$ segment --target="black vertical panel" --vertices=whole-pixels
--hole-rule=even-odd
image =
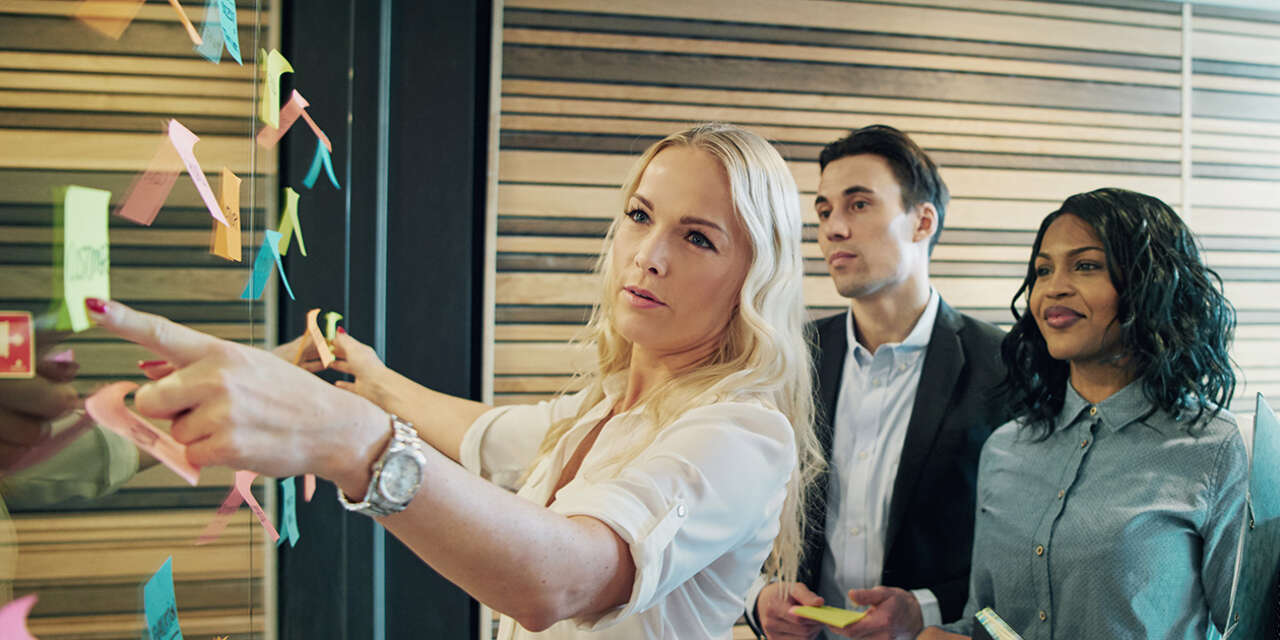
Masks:
[[[489,2],[476,0],[417,2],[410,0],[285,0],[283,7],[282,51],[296,70],[284,76],[282,102],[294,87],[310,102],[309,113],[332,140],[334,167],[342,189],[336,191],[322,174],[311,190],[301,185],[315,152],[316,138],[300,120],[281,142],[281,183],[301,193],[299,216],[309,255],[303,258],[293,247],[284,264],[297,300],[280,293],[280,340],[300,334],[307,309],[339,310],[350,333],[372,345],[376,332],[385,331],[388,365],[414,380],[447,393],[479,398],[485,172],[488,98]],[[300,544],[279,551],[279,630],[282,640],[325,638],[373,639],[374,616],[382,616],[388,638],[475,638],[478,612],[474,603],[366,517],[347,514],[335,503],[332,485],[322,480],[313,503],[298,502]],[[378,129],[379,49],[389,35],[391,48],[388,177],[386,326],[376,327]],[[375,602],[374,536],[387,536],[383,568],[385,601]],[[393,13],[391,33],[380,33],[380,13],[387,1]]]

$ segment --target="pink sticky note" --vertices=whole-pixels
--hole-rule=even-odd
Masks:
[[[180,172],[181,162],[175,153],[174,145],[162,135],[157,150],[146,171],[137,176],[128,190],[124,199],[113,213],[143,225],[151,225],[169,195]]]
[[[229,224],[223,215],[210,185],[194,154],[194,144],[200,139],[195,134],[181,124],[175,119],[170,119],[169,124],[169,137],[174,147],[181,157],[211,216],[224,225]]]
[[[201,534],[195,544],[202,545],[212,542],[217,539],[239,507],[242,502],[247,503],[251,510],[274,543],[279,539],[279,534],[252,493],[252,483],[258,474],[250,471],[236,471],[234,485],[216,512],[213,519]]]
[[[123,402],[127,394],[138,388],[137,384],[130,382],[116,382],[100,389],[85,400],[85,407],[91,417],[100,424],[126,438],[143,450],[152,455],[193,486],[198,483],[199,470],[187,461],[185,446],[179,443],[168,433],[158,429],[128,409]]]
[[[37,600],[35,593],[12,601],[0,608],[0,638],[7,640],[37,640],[30,633],[26,624],[30,612]]]
[[[294,89],[288,102],[281,108],[279,116],[279,127],[264,126],[257,136],[257,143],[264,148],[274,147],[288,130],[293,126],[298,118],[302,117],[328,150],[332,152],[332,143],[305,110],[310,104],[298,91]]]
[[[252,493],[252,483],[258,474],[253,472],[245,471],[236,471],[235,484],[237,489],[273,542],[278,541],[279,535]]]
[[[306,502],[310,502],[315,491],[316,485],[316,479],[314,474],[305,474],[304,479],[304,499]]]
[[[73,349],[69,348],[49,356],[49,358],[52,362],[61,363],[74,363],[74,354]]]
[[[68,445],[94,426],[94,419],[89,415],[83,415],[72,425],[61,430],[32,447],[9,466],[5,473],[15,473],[21,470],[43,462],[61,451]],[[0,638],[6,637],[0,634]]]

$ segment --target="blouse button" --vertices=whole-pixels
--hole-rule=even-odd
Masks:
[[[1035,552],[1037,556],[1042,556],[1044,553],[1044,549],[1043,545],[1037,545],[1036,549],[1035,547]]]
[[[1081,447],[1082,449],[1087,448],[1088,444],[1089,444],[1089,440],[1086,439],[1081,441]]]
[[[1063,490],[1059,490],[1057,494],[1057,498],[1060,499],[1064,498],[1065,493]]]
[[[679,504],[676,508],[676,515],[682,518],[686,516],[687,510],[685,504]]]
[[[1038,616],[1041,621],[1046,621],[1047,619],[1047,613],[1043,610],[1038,611]]]
[[[1091,406],[1089,410],[1089,416],[1093,416],[1097,414],[1097,409],[1098,408]]]

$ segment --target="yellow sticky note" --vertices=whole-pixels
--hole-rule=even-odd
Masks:
[[[227,167],[223,167],[221,175],[221,192],[220,205],[228,224],[213,223],[213,237],[211,253],[227,259],[239,262],[242,256],[240,210],[240,193],[241,179],[236,176]]]
[[[325,337],[328,342],[332,343],[336,337],[336,333],[337,323],[342,319],[343,315],[333,311],[325,313],[326,325]]]
[[[269,52],[260,49],[260,63],[263,68],[263,84],[260,99],[260,118],[263,123],[278,129],[280,125],[280,76],[287,72],[292,74],[293,68],[284,56],[274,49]]]
[[[284,191],[286,203],[278,229],[281,236],[278,246],[278,252],[281,256],[287,255],[292,236],[296,236],[300,251],[303,256],[307,254],[298,218],[297,209],[299,194],[291,188],[286,187]]]
[[[68,186],[62,204],[63,243],[61,249],[62,293],[66,314],[63,318],[69,321],[70,328],[77,332],[87,329],[90,323],[84,304],[86,297],[95,297],[106,300],[110,297],[108,220],[109,191],[77,186]]]
[[[803,606],[796,606],[791,609],[792,614],[814,620],[833,627],[842,628],[860,620],[867,615],[867,611],[854,611],[828,606],[817,607]]]

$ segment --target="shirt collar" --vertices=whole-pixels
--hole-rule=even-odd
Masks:
[[[940,303],[940,296],[932,287],[928,303],[909,334],[901,343],[890,343],[880,346],[895,351],[901,350],[905,351],[922,350],[928,347],[935,323]],[[871,354],[857,341],[854,324],[852,308],[846,314],[846,336],[849,354],[854,356],[860,349],[869,358]]]
[[[1063,429],[1080,420],[1096,418],[1111,432],[1116,432],[1136,421],[1150,410],[1151,406],[1145,395],[1141,378],[1137,378],[1098,404],[1091,404],[1076,391],[1068,379],[1066,386],[1066,394],[1062,410],[1059,415],[1057,429]],[[1097,410],[1091,413],[1092,408]]]

